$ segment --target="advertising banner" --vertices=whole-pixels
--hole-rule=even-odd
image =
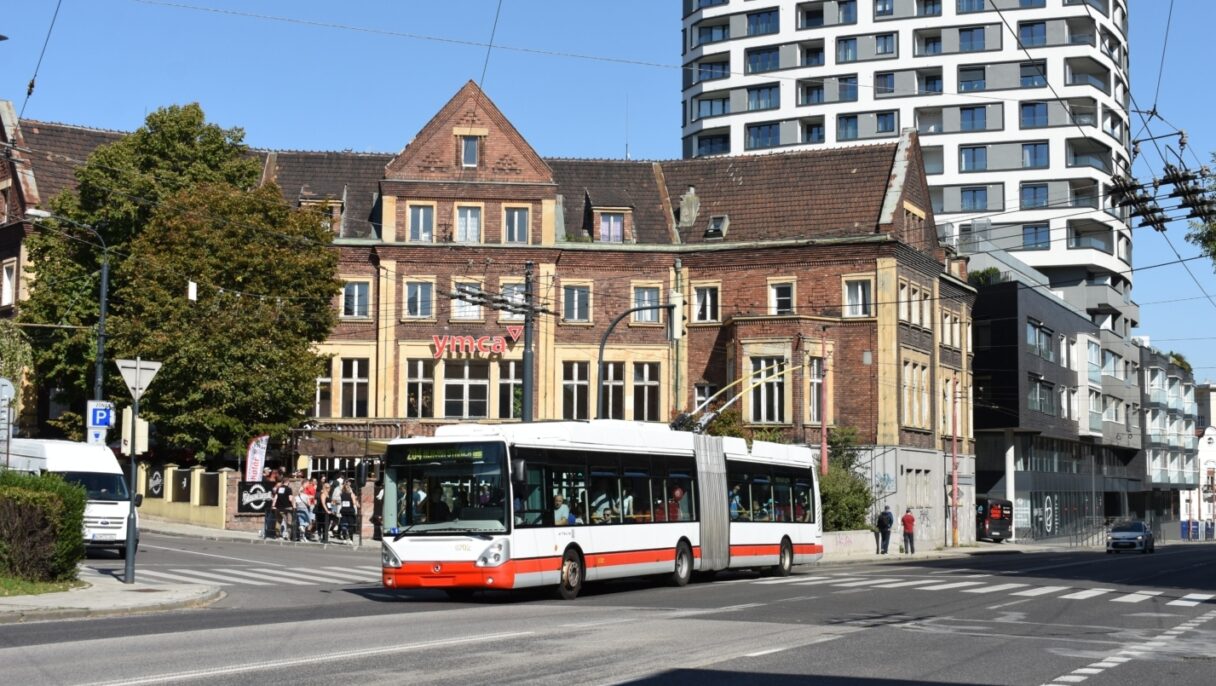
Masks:
[[[253,439],[249,444],[247,454],[244,477],[246,481],[256,481],[261,479],[261,473],[265,464],[265,461],[269,439],[269,435],[263,435]]]
[[[238,487],[238,493],[237,514],[254,514],[265,513],[271,506],[273,494],[268,487],[267,483],[260,481],[240,481]]]

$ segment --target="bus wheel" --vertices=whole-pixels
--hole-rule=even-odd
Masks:
[[[681,587],[688,584],[692,574],[693,562],[692,554],[686,542],[681,541],[676,547],[674,571],[671,576],[671,582],[674,586]]]
[[[560,597],[565,600],[575,600],[580,593],[583,581],[583,567],[580,556],[576,550],[570,548],[565,551],[562,559],[561,572],[558,589]]]
[[[789,576],[792,570],[793,558],[792,548],[788,540],[783,539],[780,549],[778,564],[771,568],[770,572],[773,576],[784,577]]]

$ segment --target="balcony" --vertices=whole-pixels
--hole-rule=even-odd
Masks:
[[[1103,416],[1101,412],[1089,412],[1089,421],[1088,425],[1090,430],[1096,432],[1101,432],[1103,428]]]
[[[1198,485],[1198,473],[1194,470],[1183,470],[1171,470],[1171,477],[1170,482],[1173,484],[1184,485],[1193,487]]]
[[[1168,397],[1168,406],[1169,410],[1181,413],[1183,409],[1183,404],[1182,396],[1171,394]]]
[[[1198,407],[1196,402],[1190,401],[1183,401],[1183,414],[1189,416],[1198,416]]]
[[[1165,389],[1161,388],[1150,388],[1149,393],[1149,403],[1165,406],[1167,402],[1167,394]]]
[[[1190,451],[1194,451],[1198,449],[1198,437],[1191,435],[1187,435],[1183,437],[1185,438],[1183,448]]]
[[[1081,232],[1070,226],[1068,245],[1069,249],[1095,249],[1112,255],[1114,250],[1112,233],[1110,229],[1094,232]]]
[[[1175,431],[1168,434],[1168,445],[1172,448],[1179,448],[1183,447],[1183,436]]]
[[[1102,378],[1102,371],[1100,366],[1095,364],[1090,364],[1088,370],[1088,380],[1093,383],[1097,384],[1101,384]]]
[[[1161,445],[1163,446],[1168,444],[1168,434],[1162,429],[1150,428],[1146,433],[1150,444]]]

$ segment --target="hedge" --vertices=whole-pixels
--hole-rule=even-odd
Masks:
[[[84,558],[83,521],[87,496],[83,487],[68,483],[56,474],[36,475],[0,470],[0,573],[32,581],[60,581],[76,579],[77,565]]]

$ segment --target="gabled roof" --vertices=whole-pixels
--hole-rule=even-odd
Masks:
[[[373,217],[379,190],[379,182],[384,176],[385,166],[392,157],[388,154],[372,153],[291,151],[262,151],[264,162],[263,181],[274,181],[279,185],[286,200],[293,206],[310,201],[343,201],[343,222],[340,235],[345,238],[370,238],[378,235],[378,220]]]
[[[100,146],[117,141],[128,134],[121,132],[25,119],[20,122],[25,147],[30,151],[27,156],[33,168],[41,200],[44,204],[64,189],[76,187],[75,169],[83,164],[90,154]]]
[[[563,195],[565,229],[567,237],[579,236],[585,228],[594,237],[595,227],[585,225],[593,208],[630,208],[636,242],[648,244],[671,243],[668,228],[669,219],[664,207],[663,192],[652,163],[626,161],[549,159],[548,163],[553,172],[554,181],[558,184],[558,193]]]

